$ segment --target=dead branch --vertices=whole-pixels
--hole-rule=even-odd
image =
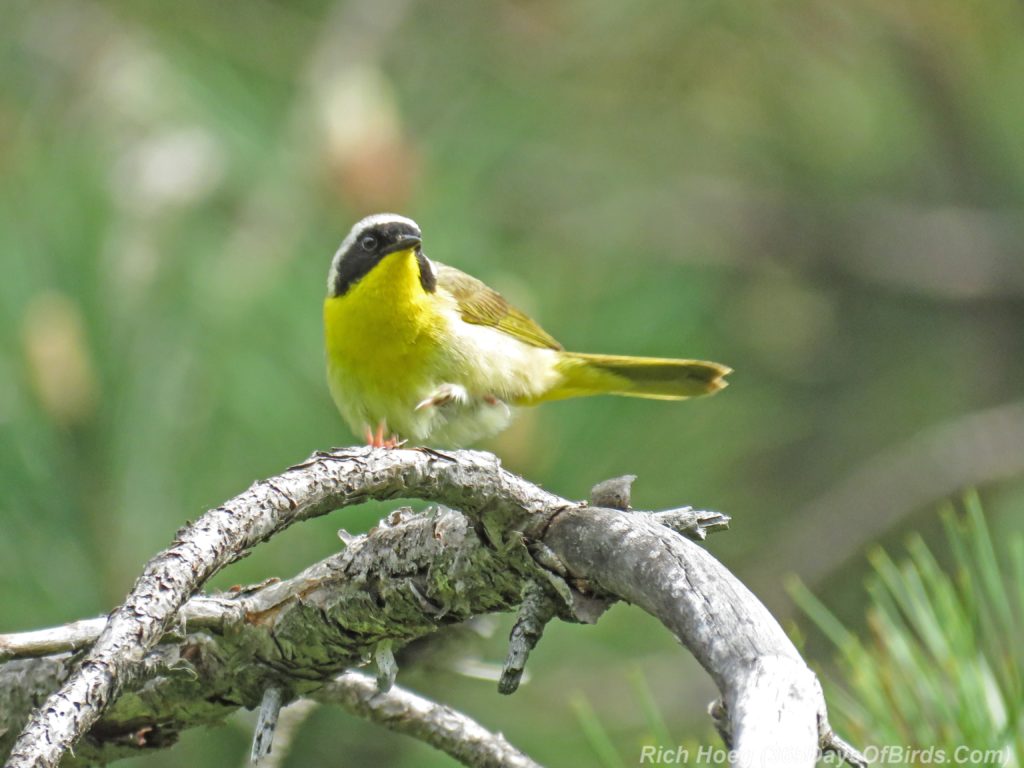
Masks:
[[[14,746],[7,767],[52,766],[84,735],[75,753],[100,762],[143,747],[164,746],[184,727],[217,719],[238,706],[256,707],[269,687],[280,687],[283,703],[318,692],[340,672],[374,658],[390,663],[392,649],[473,615],[515,609],[530,590],[545,589],[561,619],[594,621],[610,600],[627,599],[654,614],[693,652],[722,689],[725,721],[741,765],[775,765],[771,755],[785,755],[787,765],[813,765],[817,750],[830,736],[821,688],[781,629],[755,597],[705,551],[678,534],[682,530],[700,539],[706,527],[720,527],[722,516],[681,509],[655,515],[569,502],[501,469],[493,455],[475,452],[348,449],[320,454],[274,478],[260,482],[181,531],[172,546],[149,563],[126,601],[104,624],[80,624],[67,633],[69,649],[83,647],[83,626],[103,629],[92,648],[72,672],[69,656],[10,662],[0,668],[0,703],[12,679],[37,693],[60,687],[31,717]],[[294,522],[366,499],[423,498],[458,507],[417,514],[400,509],[367,535],[353,538],[346,550],[291,579],[224,596],[187,599],[221,567]],[[51,652],[60,644],[0,637],[0,653]],[[388,681],[394,673],[382,668],[378,677]],[[794,764],[792,754],[808,755]]]
[[[317,692],[316,699],[324,703],[338,704],[351,713],[381,725],[393,731],[411,736],[445,752],[463,764],[477,768],[541,768],[538,764],[511,746],[502,735],[490,732],[471,719],[449,707],[428,700],[396,686],[385,694],[380,693],[374,679],[356,672],[350,672],[342,675]]]

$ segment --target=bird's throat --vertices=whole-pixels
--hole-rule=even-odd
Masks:
[[[385,378],[397,374],[395,367],[417,366],[418,361],[429,352],[424,346],[429,344],[443,320],[434,306],[434,297],[426,291],[421,279],[421,266],[413,249],[389,254],[343,295],[326,299],[324,305],[325,342],[329,366],[360,371],[360,375]]]

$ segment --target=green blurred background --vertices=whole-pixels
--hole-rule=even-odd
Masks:
[[[685,404],[595,398],[542,406],[488,445],[513,470],[571,498],[611,475],[636,472],[638,508],[691,504],[729,513],[735,525],[707,545],[788,623],[797,617],[781,585],[794,572],[846,621],[863,616],[864,550],[916,530],[937,541],[936,503],[968,485],[980,488],[995,534],[1020,528],[1024,491],[1024,7],[1013,0],[866,0],[860,3],[509,1],[471,3],[376,0],[224,3],[46,2],[6,2],[0,50],[0,631],[27,629],[106,612],[122,598],[141,567],[187,519],[320,448],[352,442],[323,383],[320,307],[329,259],[352,223],[364,213],[393,209],[420,222],[429,255],[478,275],[532,314],[570,349],[710,358],[735,367],[731,388],[714,399]],[[508,700],[488,684],[441,670],[411,670],[399,680],[470,713],[543,762],[565,765],[594,762],[575,712],[587,701],[630,766],[647,736],[644,702],[649,696],[675,738],[707,737],[711,682],[656,623],[622,605],[594,627],[553,626],[531,660],[532,681]],[[430,750],[328,709],[307,722],[289,765],[451,765]],[[336,514],[289,531],[216,578],[216,587],[287,575],[338,549],[335,529],[366,530],[387,507]],[[189,734],[177,748],[138,765],[240,765],[250,736],[241,717],[225,730]],[[509,621],[503,618],[480,658],[499,661]],[[827,666],[829,650],[810,636],[807,654]]]

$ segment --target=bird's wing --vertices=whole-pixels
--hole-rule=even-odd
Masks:
[[[498,293],[479,280],[454,268],[433,261],[439,287],[447,292],[455,299],[462,319],[468,323],[495,328],[529,345],[556,350],[563,350],[561,344],[523,312],[512,306]]]

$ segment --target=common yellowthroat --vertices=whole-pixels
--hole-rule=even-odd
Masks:
[[[463,445],[498,432],[509,424],[513,407],[570,397],[601,394],[675,400],[711,394],[725,387],[729,368],[715,362],[570,353],[534,321],[476,278],[430,259],[423,252],[421,230],[413,220],[395,214],[383,213],[366,217],[355,224],[335,254],[330,267],[324,309],[325,338],[329,391],[348,424],[372,446],[394,446],[403,438],[450,446]]]

